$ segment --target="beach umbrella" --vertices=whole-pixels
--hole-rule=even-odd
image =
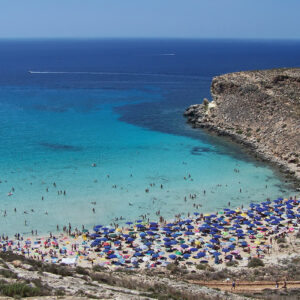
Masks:
[[[184,256],[183,257],[186,259],[188,259],[190,256],[190,254],[186,253],[182,255]]]
[[[102,226],[103,225],[97,225],[93,227],[93,230],[96,232],[100,231]],[[86,231],[83,232],[87,232],[87,230],[85,229]]]
[[[205,257],[206,255],[206,253],[204,252],[198,252],[197,255],[199,258]]]
[[[231,249],[225,248],[221,250],[225,253],[230,252],[230,250]]]
[[[211,239],[210,242],[214,243],[218,243],[218,240],[216,239]]]
[[[194,235],[194,233],[189,231],[187,231],[186,230],[185,235]]]
[[[155,253],[152,255],[152,258],[158,258],[159,256],[159,254]]]
[[[214,252],[213,255],[216,256],[220,256],[222,254],[219,252]]]
[[[169,255],[169,258],[174,259],[172,260],[176,259],[177,256],[173,254]]]
[[[190,248],[189,250],[192,252],[194,252],[198,251],[198,248]]]
[[[182,248],[186,249],[186,248],[190,247],[188,245],[184,244],[182,244],[181,247]]]

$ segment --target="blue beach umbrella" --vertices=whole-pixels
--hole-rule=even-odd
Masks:
[[[185,235],[194,235],[194,233],[189,231],[187,231],[186,230]]]
[[[205,257],[206,255],[206,253],[204,252],[198,252],[197,255],[199,258]]]
[[[93,233],[89,235],[91,236],[90,237],[94,238],[102,236],[101,235],[97,233]]]
[[[191,253],[192,252],[195,252],[199,250],[196,248],[190,248]]]

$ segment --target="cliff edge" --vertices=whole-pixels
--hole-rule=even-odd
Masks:
[[[185,115],[190,123],[195,127],[206,128],[215,132],[221,135],[226,135],[231,137],[236,141],[250,147],[260,157],[276,164],[285,172],[300,180],[300,68],[294,68],[290,69],[275,69],[269,70],[240,72],[227,74],[215,77],[211,85],[212,103],[205,99],[202,104],[192,105],[185,111]]]

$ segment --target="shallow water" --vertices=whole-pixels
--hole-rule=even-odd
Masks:
[[[220,43],[214,48],[214,41],[203,41],[199,44],[183,41],[158,42],[112,41],[30,41],[2,41],[1,54],[0,93],[0,185],[1,233],[29,232],[36,229],[41,233],[55,231],[57,223],[61,227],[70,223],[75,226],[111,223],[114,218],[122,216],[127,220],[137,219],[142,213],[153,219],[157,218],[155,212],[159,210],[164,217],[171,218],[178,213],[186,213],[196,211],[192,204],[201,204],[200,212],[214,212],[229,202],[235,206],[274,197],[293,194],[294,190],[283,183],[282,178],[266,165],[256,162],[236,146],[189,127],[182,116],[184,108],[193,103],[199,102],[205,96],[209,97],[209,87],[212,76],[225,70],[234,71],[239,68],[255,68],[257,61],[244,63],[244,53],[231,67],[225,62],[220,66],[212,61],[216,55],[211,49],[228,60],[230,50],[224,41],[225,55]],[[262,68],[272,66],[272,55],[250,42],[248,57],[257,56]],[[300,44],[284,47],[279,43],[277,47],[267,44],[263,46],[276,52],[285,51],[289,55],[279,63],[287,65],[300,59],[297,51],[291,59],[295,47],[300,48]],[[231,48],[245,51],[246,46],[242,43]],[[29,69],[40,72],[49,71],[55,73],[28,73]],[[188,199],[189,194],[198,194],[195,200]],[[13,186],[15,191],[12,196],[7,196]],[[66,195],[58,195],[59,190],[66,191]],[[157,54],[175,53],[171,56]],[[199,63],[199,58],[206,67]]]

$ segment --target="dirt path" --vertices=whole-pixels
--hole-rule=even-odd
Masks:
[[[232,288],[232,282],[216,281],[189,281],[190,283],[197,284],[208,287],[213,288],[217,288],[223,291],[231,291],[235,293],[260,292],[259,291],[266,289],[276,289],[275,282],[271,281],[256,281],[252,282],[244,281],[237,282],[236,280],[236,285],[235,290],[231,290]],[[294,288],[300,288],[300,281],[287,281],[287,289]],[[279,281],[279,289],[283,289],[283,281]]]

